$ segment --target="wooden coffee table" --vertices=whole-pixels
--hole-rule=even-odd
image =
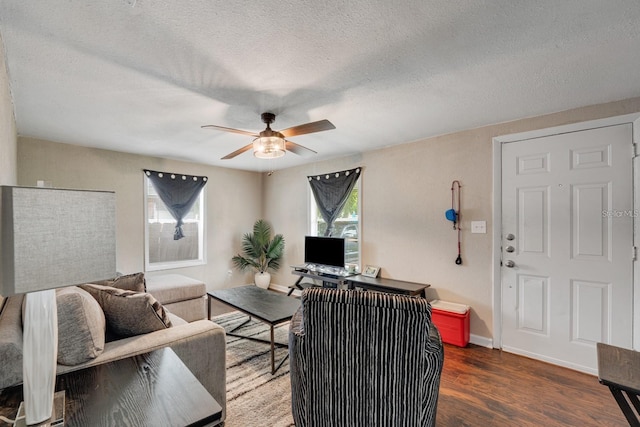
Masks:
[[[271,374],[275,373],[287,359],[288,355],[275,367],[275,347],[288,347],[288,344],[275,342],[274,337],[274,327],[278,325],[289,321],[300,306],[300,300],[275,292],[266,290],[252,284],[233,288],[212,291],[208,292],[208,316],[211,320],[211,299],[216,299],[250,316],[247,320],[226,333],[227,335],[246,339],[254,341],[267,343],[271,345]],[[252,317],[270,326],[270,341],[238,334],[234,332],[250,321]]]
[[[176,354],[168,347],[148,353],[59,375],[56,381],[56,390],[64,390],[65,395],[64,426],[204,426],[214,424],[221,420],[222,408],[196,378]],[[0,390],[0,415],[13,419],[22,400],[22,385]]]

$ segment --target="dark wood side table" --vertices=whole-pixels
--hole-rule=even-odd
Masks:
[[[612,394],[625,416],[631,427],[640,427],[640,420],[637,414],[640,414],[640,402],[638,398],[640,394],[640,352],[609,345],[601,343],[597,343],[598,369],[598,375],[600,383],[609,387]],[[630,401],[637,413],[636,415],[629,404]],[[626,393],[627,399],[624,398]]]
[[[221,420],[222,408],[170,348],[164,348],[152,352],[120,360],[59,375],[56,384],[56,390],[65,390],[65,426],[199,426],[214,425]],[[8,418],[14,418],[22,398],[22,385],[0,390],[0,414]]]

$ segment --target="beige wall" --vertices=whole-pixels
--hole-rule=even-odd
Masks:
[[[9,84],[9,80],[5,62],[4,47],[0,36],[0,184],[5,185],[16,185],[16,172],[17,168],[16,151],[17,140],[13,106]]]
[[[274,278],[274,282],[284,285],[292,284],[296,278],[287,266],[303,261],[304,236],[308,231],[307,221],[309,192],[306,176],[362,166],[362,263],[381,266],[382,277],[432,284],[428,297],[469,304],[472,308],[471,334],[492,339],[492,211],[492,137],[640,111],[640,97],[635,99],[589,107],[470,130],[358,155],[279,171],[265,178],[265,217],[273,223],[275,231],[285,236],[287,248],[284,267]],[[454,262],[457,255],[456,233],[443,214],[451,205],[451,182],[456,179],[461,182],[462,239],[463,265],[457,266]],[[487,220],[487,234],[470,234],[471,220]]]
[[[53,187],[107,190],[116,191],[117,209],[117,269],[123,273],[132,273],[144,270],[143,168],[196,175],[206,175],[209,179],[206,186],[207,214],[207,240],[206,247],[207,263],[201,266],[148,273],[148,274],[182,273],[205,281],[209,289],[232,286],[249,282],[253,279],[234,270],[231,276],[227,274],[231,267],[231,257],[240,250],[240,240],[243,233],[251,229],[256,219],[260,217],[262,199],[260,174],[204,165],[69,145],[20,137],[18,144],[18,185],[35,186],[38,180],[50,181]]]
[[[249,283],[252,277],[232,271],[230,259],[240,248],[241,235],[250,230],[255,220],[261,217],[270,221],[276,233],[282,233],[286,241],[286,251],[282,269],[274,276],[273,283],[286,286],[296,281],[288,266],[302,261],[308,214],[309,194],[306,176],[362,166],[362,263],[381,266],[384,277],[432,284],[428,297],[464,303],[472,306],[471,333],[480,338],[492,338],[492,204],[492,137],[640,111],[640,97],[465,131],[371,152],[278,171],[271,176],[254,173],[22,138],[18,142],[18,185],[35,185],[37,180],[51,181],[55,187],[89,188],[116,190],[118,203],[118,269],[125,273],[144,269],[142,168],[147,168],[210,176],[207,186],[208,228],[207,265],[178,271],[205,280],[210,289]],[[462,187],[463,265],[454,264],[457,253],[456,234],[443,212],[451,207],[451,181],[460,180]],[[471,220],[487,220],[487,234],[470,234]]]

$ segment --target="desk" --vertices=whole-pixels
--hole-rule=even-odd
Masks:
[[[293,266],[292,269],[293,269],[292,274],[300,276],[299,282],[305,277],[310,278],[314,280],[321,280],[321,281],[335,284],[339,287],[344,284],[345,280],[350,275],[355,275],[355,273],[339,273],[335,272],[331,269],[323,270],[313,270],[308,268],[304,266]]]
[[[338,288],[345,286],[352,290],[357,287],[367,290],[402,294],[414,296],[424,296],[425,291],[430,285],[384,278],[372,278],[367,276],[354,274],[350,275],[334,274],[327,272],[312,271],[302,266],[293,266],[292,274],[300,276],[296,283],[290,287],[289,296],[294,289],[302,290],[306,285],[300,282],[305,277],[312,279],[336,284]]]
[[[427,288],[430,287],[430,284],[422,284],[385,278],[373,278],[362,275],[357,275],[345,278],[345,281],[349,288],[359,287],[365,289],[383,292],[396,293],[414,296],[425,296],[424,293]]]
[[[598,369],[598,375],[600,383],[609,387],[612,394],[628,421],[630,426],[635,427],[640,426],[640,421],[625,398],[623,392],[627,395],[628,400],[632,403],[638,413],[640,413],[640,402],[638,398],[640,394],[640,352],[634,351],[601,343],[597,343]]]
[[[337,274],[332,271],[335,270],[330,268],[326,270],[312,269],[304,265],[299,266],[292,266],[292,274],[300,276],[294,284],[289,286],[289,291],[287,295],[290,296],[295,289],[302,290],[305,288],[315,286],[315,285],[307,283],[301,283],[305,277],[314,280],[319,280],[323,282],[323,284],[328,283],[335,284],[335,287],[339,289],[344,287],[345,281],[349,274],[353,275],[356,273]]]
[[[200,383],[174,352],[168,347],[148,353],[59,375],[56,381],[56,390],[65,390],[65,426],[203,426],[218,423],[222,414],[222,408]],[[0,391],[0,415],[10,418],[14,418],[22,398],[23,387],[20,385]]]

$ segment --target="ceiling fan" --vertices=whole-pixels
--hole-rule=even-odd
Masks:
[[[231,159],[253,148],[254,156],[260,158],[271,159],[283,156],[287,150],[302,156],[310,156],[318,152],[284,139],[294,136],[334,129],[336,128],[329,120],[322,120],[299,125],[279,131],[275,131],[270,128],[270,124],[274,122],[276,116],[272,113],[265,112],[261,114],[261,119],[267,125],[265,130],[259,133],[214,125],[207,125],[201,126],[202,128],[219,130],[227,132],[236,133],[251,136],[255,138],[252,143],[245,146],[223,157],[222,160]]]

